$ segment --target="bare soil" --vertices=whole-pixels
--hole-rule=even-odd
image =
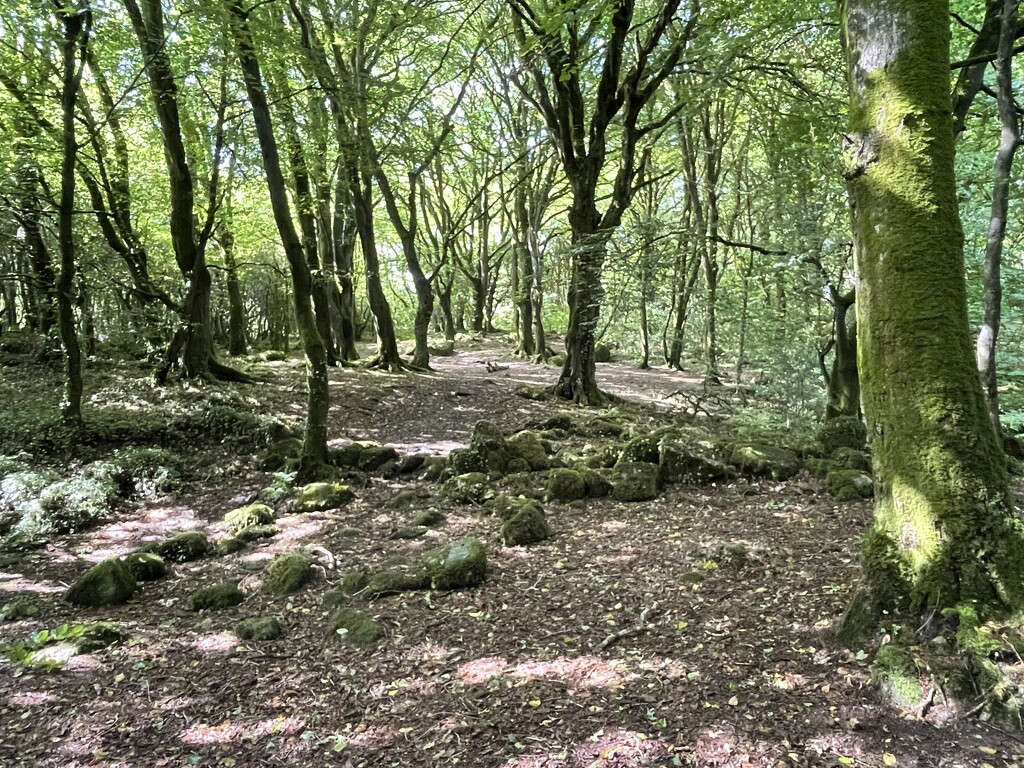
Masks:
[[[410,479],[374,481],[344,510],[280,518],[281,535],[233,555],[175,566],[175,577],[147,585],[124,607],[92,611],[72,607],[60,599],[67,584],[88,565],[180,529],[200,529],[223,538],[222,516],[274,479],[251,460],[225,451],[195,454],[196,477],[177,498],[137,509],[119,521],[14,557],[0,567],[0,604],[16,593],[30,593],[42,610],[30,620],[0,624],[0,642],[47,627],[106,618],[120,623],[133,634],[131,642],[74,659],[65,669],[47,674],[0,661],[0,767],[46,768],[186,766],[452,766],[512,768],[601,768],[605,766],[905,766],[1020,766],[1023,752],[1019,735],[972,719],[935,726],[888,708],[867,678],[868,655],[838,647],[830,634],[858,575],[858,540],[870,520],[869,503],[835,504],[811,477],[703,487],[672,485],[653,503],[621,504],[606,499],[575,506],[545,504],[555,538],[530,548],[503,548],[496,520],[471,507],[445,507],[447,522],[422,540],[389,539],[418,509],[438,505],[436,485]],[[517,383],[552,384],[558,370],[514,360],[503,347],[487,344],[434,360],[435,374],[399,376],[340,368],[332,373],[331,440],[374,439],[410,452],[442,454],[466,442],[474,422],[486,418],[510,430],[557,412],[582,415],[569,405],[525,400],[512,394]],[[328,636],[322,597],[350,567],[372,567],[462,535],[477,535],[489,545],[489,573],[485,586],[469,591],[407,593],[358,605],[384,624],[387,640],[373,652],[351,648]],[[643,428],[675,419],[673,392],[700,386],[685,374],[600,364],[601,384],[627,400],[616,408]],[[320,546],[337,560],[333,569],[323,552],[316,582],[289,598],[269,598],[256,590],[260,570],[275,554],[299,546]],[[301,365],[287,360],[264,368],[273,381],[251,387],[254,409],[299,419],[304,397]],[[225,580],[238,580],[249,597],[237,607],[195,615],[186,599],[195,588]],[[280,641],[243,643],[231,631],[240,618],[277,615],[287,628]],[[751,555],[744,564],[717,562],[708,554],[721,544],[743,544]],[[399,512],[389,502],[408,488],[423,492],[422,506]]]

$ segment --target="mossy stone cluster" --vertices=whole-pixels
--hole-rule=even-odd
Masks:
[[[858,469],[841,469],[830,472],[824,479],[829,492],[837,501],[845,502],[871,498],[874,492],[874,486],[871,476]]]
[[[189,606],[192,611],[214,610],[221,609],[237,605],[244,601],[245,595],[234,582],[226,582],[198,589],[189,596]]]
[[[267,567],[262,589],[265,593],[276,596],[283,596],[296,592],[312,580],[313,574],[311,566],[313,561],[309,554],[300,549],[277,556]]]
[[[93,566],[78,578],[67,590],[64,597],[67,602],[84,607],[102,607],[124,604],[133,597],[137,588],[136,580],[127,564],[118,558],[108,558]]]
[[[789,480],[801,470],[800,459],[796,453],[784,447],[757,443],[742,443],[734,446],[729,457],[729,462],[745,474],[755,477],[767,477],[779,481]]]
[[[355,441],[347,445],[331,451],[331,462],[340,468],[370,473],[376,472],[389,465],[394,466],[399,462],[400,458],[398,451],[392,446],[384,445],[371,441]]]
[[[508,447],[517,457],[526,462],[530,471],[541,471],[547,469],[550,464],[548,453],[542,440],[536,433],[529,430],[523,430],[512,435],[507,442]]]
[[[502,475],[512,471],[522,471],[528,469],[528,465],[521,461],[522,466],[518,467],[511,466],[513,458],[517,458],[509,447],[501,429],[491,422],[480,421],[474,427],[468,447],[454,450],[449,454],[443,475],[449,477],[473,473]]]
[[[817,440],[820,444],[824,454],[831,456],[835,454],[838,449],[844,448],[863,453],[866,447],[867,435],[865,424],[857,417],[840,417],[833,419],[826,420],[817,433]]]
[[[301,490],[293,505],[293,511],[300,514],[326,511],[343,507],[356,498],[354,492],[346,485],[328,482],[318,482],[306,485]]]

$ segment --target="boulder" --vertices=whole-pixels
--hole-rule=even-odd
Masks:
[[[591,421],[582,428],[582,434],[601,437],[612,437],[616,438],[621,437],[628,431],[626,427],[610,418],[604,417],[597,417]]]
[[[613,356],[611,346],[602,342],[597,342],[594,347],[594,361],[598,363],[608,363],[612,362]]]
[[[125,563],[136,580],[142,582],[159,580],[167,576],[171,570],[163,558],[152,552],[140,552],[130,553],[125,559]]]
[[[446,516],[439,510],[435,508],[431,508],[420,512],[412,519],[411,523],[413,526],[434,527],[441,526],[446,520]]]
[[[244,594],[234,582],[224,582],[194,591],[189,597],[189,606],[192,611],[214,610],[226,608],[240,604],[245,598]]]
[[[479,504],[485,501],[490,490],[487,475],[481,472],[469,472],[448,479],[442,487],[442,496],[448,501],[455,504]]]
[[[501,533],[505,546],[525,546],[543,541],[551,537],[551,531],[542,508],[535,500],[524,500],[516,512],[503,523]]]
[[[544,487],[538,480],[537,475],[529,472],[509,474],[501,479],[498,484],[504,494],[511,497],[522,496],[529,498],[543,498],[545,491]]]
[[[630,463],[641,462],[653,464],[660,464],[662,438],[652,434],[648,434],[632,438],[622,449],[616,463]]]
[[[328,482],[319,482],[309,484],[302,488],[298,497],[294,502],[293,509],[295,513],[304,513],[319,512],[339,508],[351,502],[355,497],[354,492],[346,485]]]
[[[612,485],[612,497],[618,501],[630,502],[647,501],[657,498],[660,488],[660,470],[658,465],[642,462],[618,462],[615,467],[608,471],[608,476]]]
[[[65,593],[65,600],[73,604],[86,607],[101,607],[124,604],[135,594],[137,586],[136,580],[127,564],[122,560],[115,558],[109,558],[93,566],[76,580]]]
[[[842,502],[870,498],[875,494],[872,477],[859,470],[853,470],[837,470],[830,473],[825,477],[825,482],[830,494],[838,501]]]
[[[283,634],[283,627],[278,619],[274,617],[252,617],[243,620],[234,626],[234,632],[241,640],[252,640],[267,641],[277,639]]]
[[[782,481],[790,479],[800,471],[800,460],[796,454],[788,449],[772,445],[758,444],[738,444],[733,447],[730,457],[729,462],[745,474],[756,477],[770,477],[775,480]]]
[[[528,470],[537,471],[548,469],[549,463],[546,450],[541,438],[534,432],[527,430],[523,430],[510,437],[507,442],[510,449],[517,457],[526,462]]]
[[[332,614],[329,620],[329,631],[336,639],[345,644],[361,648],[373,648],[384,638],[384,631],[378,623],[362,612],[351,608],[340,608]]]
[[[662,446],[660,458],[661,475],[665,482],[675,483],[705,484],[725,481],[734,477],[735,473],[728,465],[702,450],[686,447],[678,443],[667,443]]]
[[[578,470],[583,479],[584,483],[585,494],[587,498],[602,498],[608,496],[612,491],[612,484],[601,472],[584,466]]]
[[[367,599],[374,599],[404,592],[426,589],[430,586],[430,576],[421,570],[401,570],[395,569],[380,572],[369,576],[359,593]]]
[[[230,510],[224,517],[225,524],[232,535],[238,535],[240,531],[250,527],[268,525],[273,523],[275,518],[274,510],[266,504],[254,503]]]
[[[218,555],[224,556],[233,554],[245,549],[247,543],[238,537],[229,537],[217,543],[216,548]]]
[[[280,527],[274,524],[267,525],[256,525],[247,527],[240,530],[234,538],[244,543],[249,543],[263,539],[270,538],[280,533]]]
[[[562,468],[551,469],[548,475],[547,486],[547,495],[550,499],[561,502],[569,502],[583,498],[586,494],[586,486],[583,476],[575,470]]]
[[[524,399],[535,401],[545,401],[552,399],[552,394],[549,389],[526,384],[519,384],[513,390],[513,394]]]
[[[176,534],[161,541],[147,545],[141,551],[152,552],[171,562],[186,562],[198,560],[215,553],[215,547],[212,541],[203,533],[196,531],[188,531]]]
[[[305,552],[300,550],[297,550],[280,555],[273,560],[267,568],[262,587],[262,592],[276,596],[283,596],[296,592],[312,580],[313,574],[311,567],[313,562],[312,558]]]
[[[426,552],[423,558],[423,564],[425,572],[429,578],[431,588],[445,590],[475,587],[484,581],[487,570],[486,551],[482,542],[475,538],[468,537],[459,539]]]

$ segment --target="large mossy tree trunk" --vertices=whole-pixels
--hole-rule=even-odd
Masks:
[[[949,87],[949,2],[930,0],[845,0],[844,37],[850,95],[850,121],[847,167],[858,285],[857,316],[861,385],[874,462],[876,497],[874,521],[863,546],[863,583],[845,616],[840,637],[850,644],[868,639],[885,612],[927,622],[945,609],[989,615],[1024,607],[1024,531],[1009,498],[1005,461],[988,415],[975,366],[968,321],[962,242],[953,166],[954,144]]]
[[[316,318],[312,308],[312,280],[302,243],[294,225],[277,143],[273,130],[270,110],[246,12],[237,0],[229,0],[226,6],[231,16],[232,29],[259,142],[274,217],[290,269],[296,320],[306,360],[307,380],[307,417],[304,433],[299,475],[308,480],[322,472],[327,460],[327,419],[329,408],[329,386],[326,348],[318,332]]]

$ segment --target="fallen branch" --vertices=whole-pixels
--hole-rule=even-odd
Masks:
[[[603,651],[620,640],[632,636],[639,634],[647,630],[650,626],[648,620],[652,613],[657,613],[660,609],[660,605],[656,602],[646,608],[641,612],[639,620],[637,624],[618,631],[606,637],[599,647]]]

